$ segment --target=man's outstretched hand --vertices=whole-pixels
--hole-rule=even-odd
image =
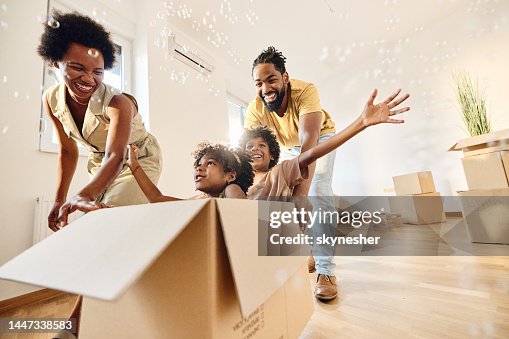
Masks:
[[[361,118],[365,127],[367,127],[382,123],[391,123],[395,124],[404,123],[404,120],[390,118],[393,116],[409,111],[410,107],[394,109],[407,99],[411,96],[408,93],[399,98],[397,98],[401,91],[401,89],[399,89],[384,101],[377,104],[373,104],[378,92],[376,88],[368,100],[361,115]]]

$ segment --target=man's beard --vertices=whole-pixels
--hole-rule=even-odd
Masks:
[[[282,102],[286,92],[284,87],[277,95],[276,100],[271,103],[267,103],[263,97],[261,98],[267,110],[271,112],[275,112],[279,110],[282,104]]]

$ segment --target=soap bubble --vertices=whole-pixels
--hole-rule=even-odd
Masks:
[[[172,81],[176,81],[178,78],[178,76],[175,70],[172,70],[170,74],[170,78]]]
[[[163,3],[164,7],[168,9],[173,8],[174,4],[174,2],[170,0],[164,0]]]
[[[177,10],[177,14],[178,16],[183,18],[186,19],[190,18],[192,13],[192,8],[189,6],[185,4],[184,5],[180,5],[178,9]]]
[[[159,11],[156,16],[158,16],[156,17],[160,20],[165,20],[168,12],[170,11],[167,11],[167,13],[165,13],[161,11]]]
[[[164,28],[160,31],[160,35],[163,39],[164,38],[168,37],[168,29],[167,27],[162,27]]]
[[[58,29],[60,27],[60,23],[55,19],[51,16],[49,16],[47,21],[47,25],[52,28],[54,29]]]
[[[97,58],[99,55],[99,51],[95,49],[88,49],[87,54],[95,58]]]
[[[257,14],[253,11],[251,10],[250,9],[246,15],[246,18],[251,25],[255,25],[258,20],[259,19]]]
[[[200,25],[200,23],[196,20],[194,20],[192,26],[192,27],[195,31],[199,31]]]
[[[184,84],[189,76],[190,74],[189,72],[185,72],[181,71],[178,75],[177,80],[179,84]]]
[[[204,70],[202,69],[201,68],[200,73],[197,74],[196,78],[202,82],[208,83],[207,82],[209,81],[210,75],[208,74],[204,75]]]

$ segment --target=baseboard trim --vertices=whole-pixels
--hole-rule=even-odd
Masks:
[[[0,314],[7,313],[16,309],[27,305],[54,298],[62,295],[66,293],[49,289],[42,289],[36,291],[1,301],[0,302]]]

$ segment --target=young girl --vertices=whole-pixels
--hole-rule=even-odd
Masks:
[[[220,144],[213,144],[206,142],[199,144],[197,149],[193,154],[195,159],[194,166],[194,180],[196,189],[203,193],[190,199],[198,199],[211,197],[222,198],[237,198],[246,199],[246,195],[248,188],[252,185],[254,176],[249,156],[243,150],[230,148]],[[163,195],[153,182],[149,178],[139,164],[137,158],[137,149],[131,145],[129,147],[129,157],[127,163],[140,187],[148,199],[151,203],[156,202],[182,200],[178,198]]]

